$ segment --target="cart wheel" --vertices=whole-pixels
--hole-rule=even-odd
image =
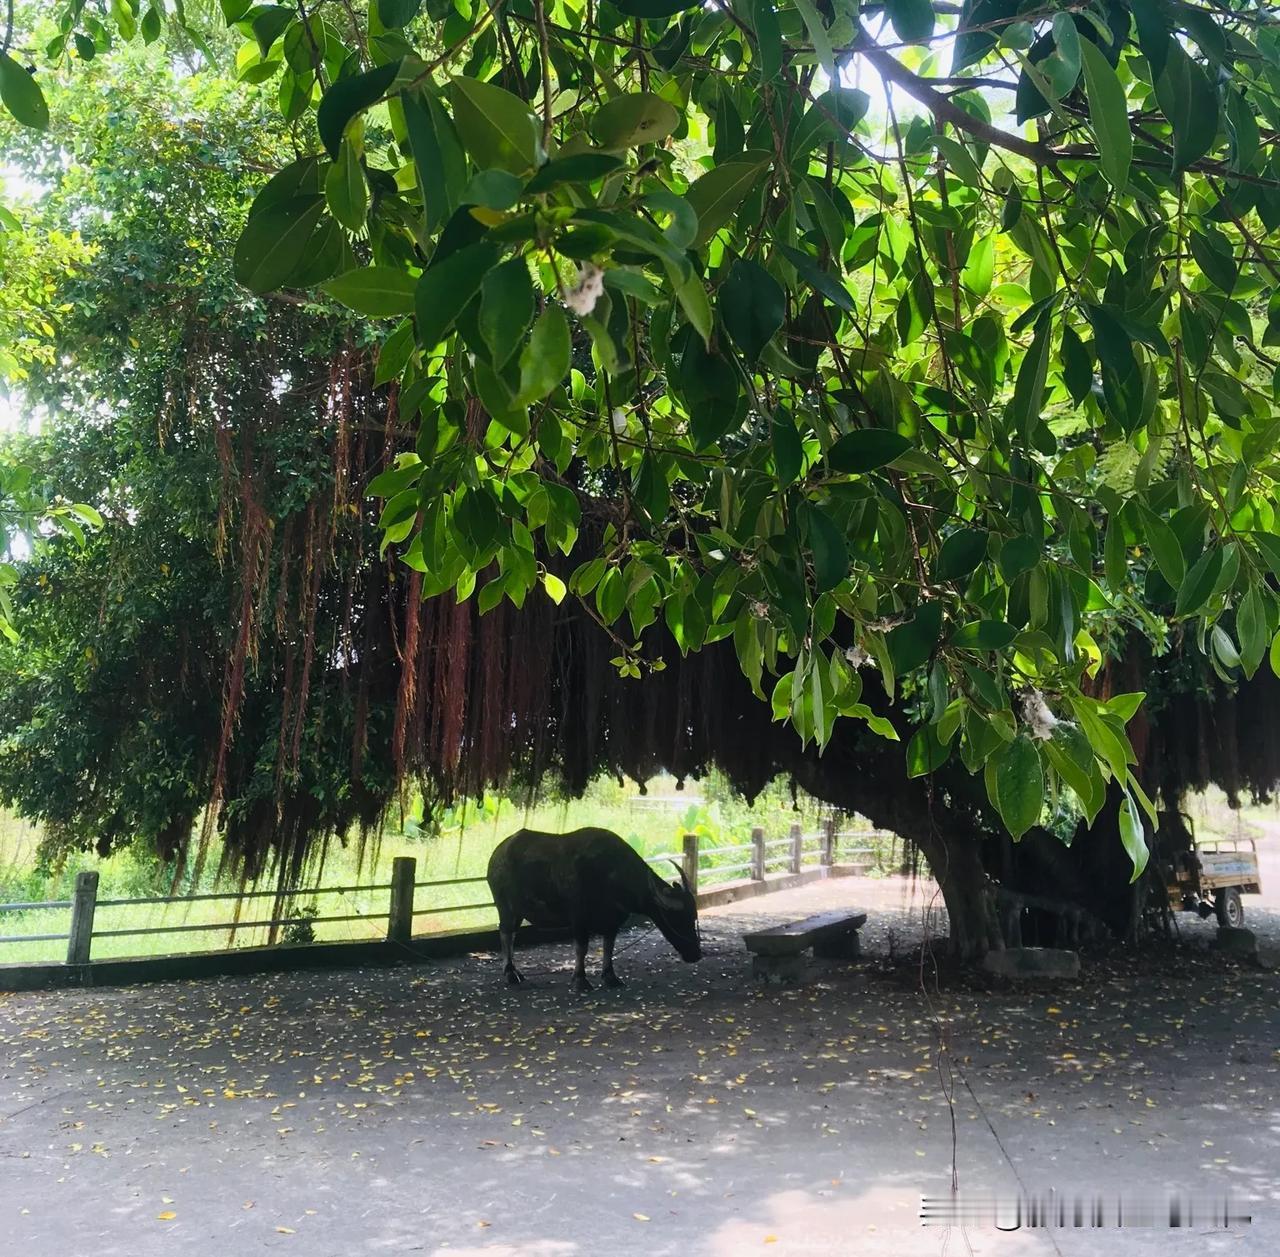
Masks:
[[[1215,907],[1220,927],[1231,928],[1241,928],[1244,918],[1244,911],[1239,890],[1234,887],[1226,887],[1217,892],[1215,898]]]

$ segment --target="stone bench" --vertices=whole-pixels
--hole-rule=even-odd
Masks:
[[[806,951],[812,948],[815,956],[826,959],[855,959],[860,953],[858,931],[866,922],[868,914],[833,911],[812,916],[803,920],[744,935],[744,944],[753,957],[752,968],[753,976],[759,980],[796,981],[803,975]]]

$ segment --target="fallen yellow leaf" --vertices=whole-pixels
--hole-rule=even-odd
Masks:
[[[169,1221],[176,1218],[176,1212],[171,1210],[167,1210],[157,1214],[157,1220],[165,1221]]]

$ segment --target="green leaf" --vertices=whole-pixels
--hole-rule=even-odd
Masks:
[[[466,160],[452,122],[434,97],[413,93],[401,97],[410,148],[414,158],[428,229],[434,231],[443,226],[455,209],[466,178]]]
[[[1024,440],[1029,439],[1040,420],[1050,354],[1051,316],[1047,309],[1037,320],[1032,344],[1025,353],[1017,375],[1010,415],[1014,427]]]
[[[885,7],[894,30],[900,39],[907,44],[926,42],[933,35],[935,18],[932,0],[885,0]]]
[[[1280,537],[1268,532],[1256,531],[1250,535],[1261,553],[1262,558],[1274,575],[1280,578]]]
[[[1146,867],[1149,857],[1149,851],[1146,841],[1143,823],[1137,807],[1130,792],[1125,790],[1123,803],[1119,811],[1119,827],[1122,844],[1132,863],[1133,869],[1130,884],[1136,882]]]
[[[337,158],[345,130],[355,116],[382,99],[398,75],[401,63],[398,59],[374,69],[339,80],[326,91],[317,109],[317,127],[321,140],[332,158]]]
[[[316,194],[287,198],[250,217],[236,244],[233,260],[233,272],[237,281],[257,295],[283,287],[305,260],[311,235],[322,215],[325,202]]]
[[[1010,644],[1017,635],[1018,631],[1014,626],[1003,621],[993,620],[983,620],[965,624],[952,635],[949,643],[952,647],[981,650],[1001,650]]]
[[[27,127],[38,130],[47,130],[49,123],[48,108],[41,89],[33,74],[6,52],[0,52],[0,100],[18,122]]]
[[[990,291],[994,277],[995,239],[993,235],[988,235],[976,240],[961,273],[961,281],[965,287],[979,296],[986,296]]]
[[[547,593],[555,605],[561,605],[567,593],[567,588],[563,580],[558,576],[550,572],[542,572],[541,580]]]
[[[731,338],[750,364],[754,365],[763,349],[782,326],[785,316],[785,292],[779,283],[760,264],[744,259],[735,260],[728,276],[719,289],[717,303],[723,323]]]
[[[1074,405],[1080,406],[1093,389],[1093,360],[1080,337],[1067,323],[1063,324],[1061,347],[1063,370],[1063,380],[1067,387]]]
[[[1126,583],[1128,572],[1128,556],[1123,524],[1117,512],[1113,512],[1107,522],[1104,546],[1104,562],[1107,585],[1113,593],[1119,592]]]
[[[668,267],[676,297],[689,322],[697,331],[706,345],[710,344],[713,323],[710,302],[699,273],[691,272],[685,279],[679,279],[673,268]]]
[[[1226,668],[1232,668],[1240,666],[1242,661],[1235,645],[1230,636],[1220,624],[1215,624],[1210,635],[1213,653]]]
[[[750,25],[754,28],[757,39],[753,66],[761,83],[771,83],[781,70],[783,55],[783,46],[779,19],[773,8],[772,0],[746,0],[744,7],[750,16]]]
[[[784,488],[794,481],[799,474],[803,464],[803,448],[800,436],[791,417],[785,410],[779,409],[774,414],[771,427],[775,472],[780,485]]]
[[[1268,627],[1266,609],[1259,586],[1251,584],[1238,606],[1236,613],[1236,628],[1240,643],[1240,657],[1246,676],[1252,678],[1268,649]]]
[[[411,358],[414,348],[414,332],[412,319],[403,319],[382,344],[378,352],[373,380],[375,388],[401,376]]]
[[[1185,616],[1198,612],[1209,599],[1212,594],[1223,565],[1223,553],[1220,547],[1214,546],[1204,552],[1190,568],[1180,586],[1174,585],[1177,590],[1175,616]]]
[[[835,441],[825,455],[825,462],[832,470],[854,474],[867,473],[891,462],[912,447],[909,439],[897,432],[886,429],[861,429],[846,434]]]
[[[530,405],[549,395],[569,372],[572,346],[568,321],[563,309],[558,305],[549,305],[535,322],[528,344],[522,352],[520,359],[521,379],[520,388],[515,400],[517,407]]]
[[[1013,741],[998,749],[992,757],[995,788],[994,802],[1011,836],[1016,840],[1038,822],[1044,804],[1044,778],[1039,754],[1030,739],[1024,734],[1018,734]]]
[[[1167,58],[1164,71],[1156,81],[1156,94],[1159,105],[1173,129],[1173,168],[1175,172],[1185,170],[1211,150],[1216,140],[1219,121],[1218,95],[1205,72],[1176,39],[1170,37],[1167,42]]]
[[[787,245],[781,245],[778,250],[796,269],[799,274],[814,290],[848,313],[853,314],[857,312],[857,307],[848,289],[832,275],[820,268],[812,257],[800,250]]]
[[[834,82],[837,78],[837,72],[834,52],[830,38],[813,3],[809,0],[793,0],[796,9],[800,14],[809,35],[814,52],[820,66],[826,71],[828,79]]]
[[[498,168],[517,175],[527,175],[539,165],[541,156],[540,123],[520,98],[494,84],[456,76],[449,85],[455,123],[463,145],[477,166],[483,169]]]
[[[479,172],[473,176],[464,189],[459,199],[460,205],[476,205],[499,211],[504,211],[514,206],[522,194],[524,186],[521,180],[507,171],[499,169],[492,169]]]
[[[951,751],[950,745],[945,743],[940,739],[936,726],[932,724],[926,724],[917,729],[909,741],[906,750],[907,778],[915,778],[930,774],[947,761]]]
[[[335,219],[352,233],[357,233],[364,228],[369,199],[368,187],[358,154],[354,145],[345,139],[340,146],[339,155],[328,171],[325,181],[325,196],[331,213]]]
[[[1064,720],[1054,726],[1051,737],[1041,743],[1053,768],[1075,793],[1084,810],[1087,821],[1091,824],[1105,802],[1106,789],[1093,748],[1088,739],[1076,724]]]
[[[621,614],[626,602],[626,589],[620,568],[612,565],[605,573],[596,588],[596,603],[598,612],[606,624],[612,624]]]
[[[539,170],[524,188],[526,194],[544,193],[564,183],[590,183],[615,171],[623,165],[622,159],[612,154],[598,151],[590,151],[575,154],[550,161]]]
[[[945,160],[949,169],[964,185],[976,190],[982,190],[983,184],[980,167],[963,143],[951,137],[936,136],[933,142],[939,153]]]
[[[687,191],[686,199],[697,215],[699,227],[693,244],[693,248],[700,248],[722,227],[726,224],[744,198],[758,183],[768,163],[768,159],[758,160],[735,160],[716,167],[696,180]]]
[[[365,496],[371,498],[392,499],[420,481],[426,467],[415,455],[408,455],[405,462],[401,465],[381,473],[370,482],[365,491]]]
[[[591,118],[589,128],[592,136],[604,149],[623,149],[649,143],[658,143],[674,132],[680,124],[680,112],[665,99],[651,92],[639,92],[615,97],[600,108]]]
[[[417,15],[423,0],[378,0],[376,5],[378,17],[383,26],[388,30],[403,28]]]
[[[1220,232],[1210,226],[1202,230],[1192,229],[1189,234],[1189,246],[1193,257],[1203,273],[1221,291],[1230,295],[1235,286],[1239,268],[1230,244]]]
[[[418,281],[415,294],[415,313],[418,343],[425,348],[431,348],[443,340],[462,311],[479,290],[486,274],[494,267],[500,255],[498,247],[487,241],[480,241],[461,248],[427,270]]]
[[[417,280],[399,268],[386,266],[373,266],[343,273],[322,284],[321,289],[335,299],[360,313],[374,317],[387,317],[411,313],[414,308],[414,298]]]
[[[829,590],[840,584],[849,572],[849,556],[845,538],[840,530],[817,505],[813,505],[806,514],[810,547],[813,553],[815,585],[819,593]]]
[[[535,299],[527,262],[523,257],[515,257],[493,268],[483,279],[479,315],[480,334],[489,350],[494,368],[500,369],[516,351],[533,316]]]
[[[1133,139],[1128,116],[1125,92],[1116,72],[1096,43],[1087,38],[1079,41],[1091,124],[1099,149],[1100,164],[1104,175],[1117,193],[1124,191],[1127,185],[1133,150]]]
[[[943,542],[934,565],[933,577],[939,581],[960,580],[970,575],[986,556],[989,535],[985,530],[972,528],[960,528],[951,533]]]
[[[866,92],[856,88],[838,86],[827,90],[817,97],[796,126],[788,145],[788,156],[792,162],[801,162],[817,148],[824,154],[828,144],[844,142],[865,116],[870,106],[870,97]]]
[[[943,610],[940,601],[930,601],[920,606],[912,620],[891,630],[886,639],[894,674],[900,677],[922,666],[932,654],[940,635]]]
[[[1001,547],[999,558],[1000,571],[1006,582],[1011,582],[1019,575],[1034,568],[1039,561],[1043,550],[1042,542],[1036,537],[1028,535],[1021,535],[1010,539]]]
[[[1161,573],[1172,589],[1177,590],[1186,574],[1185,561],[1182,549],[1172,528],[1147,508],[1141,507],[1139,512],[1142,525],[1153,555]]]
[[[289,5],[265,5],[256,7],[245,17],[250,21],[252,32],[258,44],[261,57],[265,60],[271,48],[296,18],[296,11]],[[129,13],[129,26],[121,25],[121,33],[125,40],[132,39],[134,32],[131,12],[121,0],[116,0],[113,7],[117,22],[121,23],[122,13]]]

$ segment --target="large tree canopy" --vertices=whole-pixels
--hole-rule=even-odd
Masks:
[[[1012,835],[1030,831],[1061,786],[1091,821],[1114,790],[1118,830],[1136,876],[1146,860],[1143,811],[1154,820],[1128,731],[1144,686],[1116,694],[1091,679],[1134,631],[1158,654],[1181,642],[1228,683],[1255,673],[1276,639],[1280,535],[1273,506],[1277,440],[1270,345],[1280,340],[1276,231],[1280,228],[1280,26],[1258,3],[1101,0],[1092,3],[746,0],[706,7],[673,0],[317,3],[283,6],[224,0],[240,80],[273,100],[294,152],[258,193],[234,251],[234,277],[255,294],[321,292],[385,327],[374,376],[416,445],[373,481],[384,542],[415,572],[414,594],[475,600],[479,611],[573,597],[612,639],[611,666],[634,677],[721,641],[773,715],[822,748],[841,718],[905,740],[905,772],[924,778],[954,761],[975,775]],[[84,60],[107,48],[108,28],[84,3],[72,3],[43,56]],[[118,35],[191,41],[183,11],[113,3]],[[40,127],[45,109],[7,59],[3,101],[21,122]],[[899,702],[913,728],[885,720],[885,702]]]

